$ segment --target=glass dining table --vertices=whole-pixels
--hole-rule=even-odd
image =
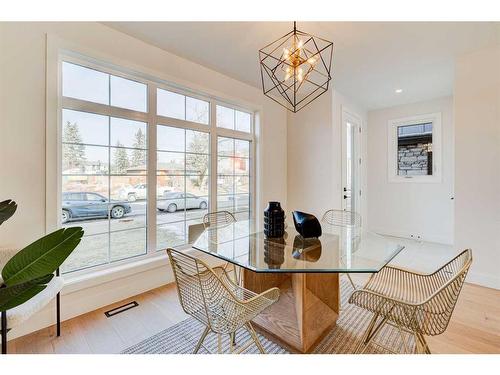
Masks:
[[[318,238],[304,238],[297,232],[292,224],[288,224],[284,236],[279,238],[267,238],[252,219],[208,228],[204,230],[192,246],[196,249],[233,264],[242,270],[241,282],[244,287],[258,293],[262,292],[272,287],[279,287],[281,292],[279,301],[254,319],[253,323],[265,334],[270,335],[292,351],[309,352],[336,323],[340,310],[340,292],[339,273],[376,273],[396,256],[404,247],[394,239],[386,237],[354,227],[336,226],[322,223],[322,235]]]
[[[251,271],[259,273],[376,273],[404,248],[396,240],[370,232],[361,230],[355,227],[345,227],[322,224],[322,235],[318,238],[303,238],[295,229],[293,225],[287,224],[287,228],[284,236],[279,238],[267,238],[262,231],[257,230],[254,220],[245,220],[206,229],[193,244],[194,248]]]

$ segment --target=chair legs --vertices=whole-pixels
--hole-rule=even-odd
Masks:
[[[196,354],[199,350],[202,344],[210,330],[211,329],[207,326],[201,336],[197,344],[193,353],[194,354]]]
[[[56,296],[56,332],[58,338],[61,334],[61,325],[60,306],[60,291]],[[60,270],[58,267],[56,270],[56,277],[59,277],[60,275]]]
[[[1,312],[1,340],[2,350],[2,354],[7,354],[7,313],[8,312],[5,311]]]
[[[232,280],[236,285],[240,286],[241,284],[241,268],[235,265],[228,262],[223,266],[224,269],[227,273],[232,272]],[[229,265],[232,269],[233,270],[229,270]]]
[[[247,322],[245,325],[247,330],[250,334],[252,338],[259,350],[262,354],[265,354],[265,351],[259,339],[250,322]]]
[[[56,332],[58,338],[61,334],[61,323],[60,304],[60,293],[57,293],[56,300]]]
[[[374,315],[367,328],[361,340],[355,350],[355,354],[363,353],[368,345],[380,330],[387,321],[387,318],[382,318],[382,320],[376,325],[379,314],[374,314]],[[360,351],[361,347],[363,349]]]
[[[231,344],[231,345],[235,346],[236,344],[236,335],[234,332],[231,336],[230,334]]]
[[[360,350],[362,346],[366,346],[369,342],[369,337],[376,322],[378,317],[378,314],[374,314],[368,326],[356,348],[354,352],[354,354],[356,354],[360,353]],[[363,352],[364,350],[366,348],[363,348]]]
[[[430,348],[429,348],[427,343],[424,337],[421,333],[414,333],[416,348],[417,355],[418,354],[431,354]]]
[[[252,341],[248,341],[248,344],[241,348],[235,353],[240,353],[248,348],[253,342],[257,347],[259,349],[260,353],[265,354],[265,351],[254,329],[250,322],[245,323],[245,328],[249,333],[251,337]],[[203,332],[192,354],[197,354],[206,337],[210,331],[210,328],[207,326]],[[235,341],[235,332],[229,334],[230,353],[234,353]],[[217,350],[218,354],[222,354],[222,334],[217,334]]]
[[[362,338],[358,344],[354,352],[356,354],[362,354],[366,349],[368,345],[386,323],[394,326],[398,328],[400,334],[404,349],[406,354],[409,354],[409,347],[406,342],[405,338],[403,334],[403,329],[401,326],[392,324],[387,322],[387,318],[382,318],[378,324],[377,321],[380,315],[375,313],[372,318]],[[428,346],[424,337],[421,333],[413,332],[415,343],[415,352],[418,354],[432,354]],[[377,344],[379,346],[387,350],[391,351],[390,349]],[[405,332],[412,334],[411,332],[406,330]]]
[[[344,274],[346,275],[353,289],[356,290],[357,288],[352,279],[349,273]]]

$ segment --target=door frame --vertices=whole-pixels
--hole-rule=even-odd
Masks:
[[[357,181],[356,191],[351,191],[351,196],[356,193],[355,207],[350,209],[360,214],[361,214],[362,208],[362,193],[361,189],[362,185],[362,172],[361,174],[362,166],[362,140],[363,124],[361,116],[355,112],[342,105],[341,110],[341,198],[341,207],[345,210],[344,188],[346,185],[346,168],[347,162],[345,154],[346,148],[346,122],[349,122],[357,124],[357,131],[355,131],[355,137],[354,144],[355,142],[356,166],[355,177]]]

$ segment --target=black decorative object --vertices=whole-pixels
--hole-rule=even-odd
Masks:
[[[315,262],[319,260],[321,256],[322,250],[321,241],[316,238],[305,238],[300,235],[296,235],[294,239],[293,246],[293,251],[292,256],[296,259],[302,260],[310,262]]]
[[[264,233],[266,237],[272,238],[281,237],[284,235],[285,227],[285,212],[281,207],[280,202],[269,202],[268,207],[264,211]]]
[[[314,237],[316,238],[321,236],[322,232],[321,226],[318,220],[314,215],[298,211],[294,211],[293,216],[294,224],[297,231],[302,237],[306,238],[310,238]]]
[[[267,96],[289,110],[295,113],[324,93],[328,91],[331,78],[331,66],[333,50],[333,43],[329,41],[299,30],[294,22],[293,30],[259,50],[259,54],[263,92]]]

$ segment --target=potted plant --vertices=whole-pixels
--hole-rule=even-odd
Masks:
[[[28,301],[46,288],[60,266],[79,244],[84,233],[82,227],[72,227],[57,230],[35,241],[18,252],[7,262],[1,271],[0,290],[0,301],[2,345],[2,352],[6,353],[7,311],[16,307]],[[14,215],[17,208],[16,202],[10,200],[0,201],[0,225]]]

